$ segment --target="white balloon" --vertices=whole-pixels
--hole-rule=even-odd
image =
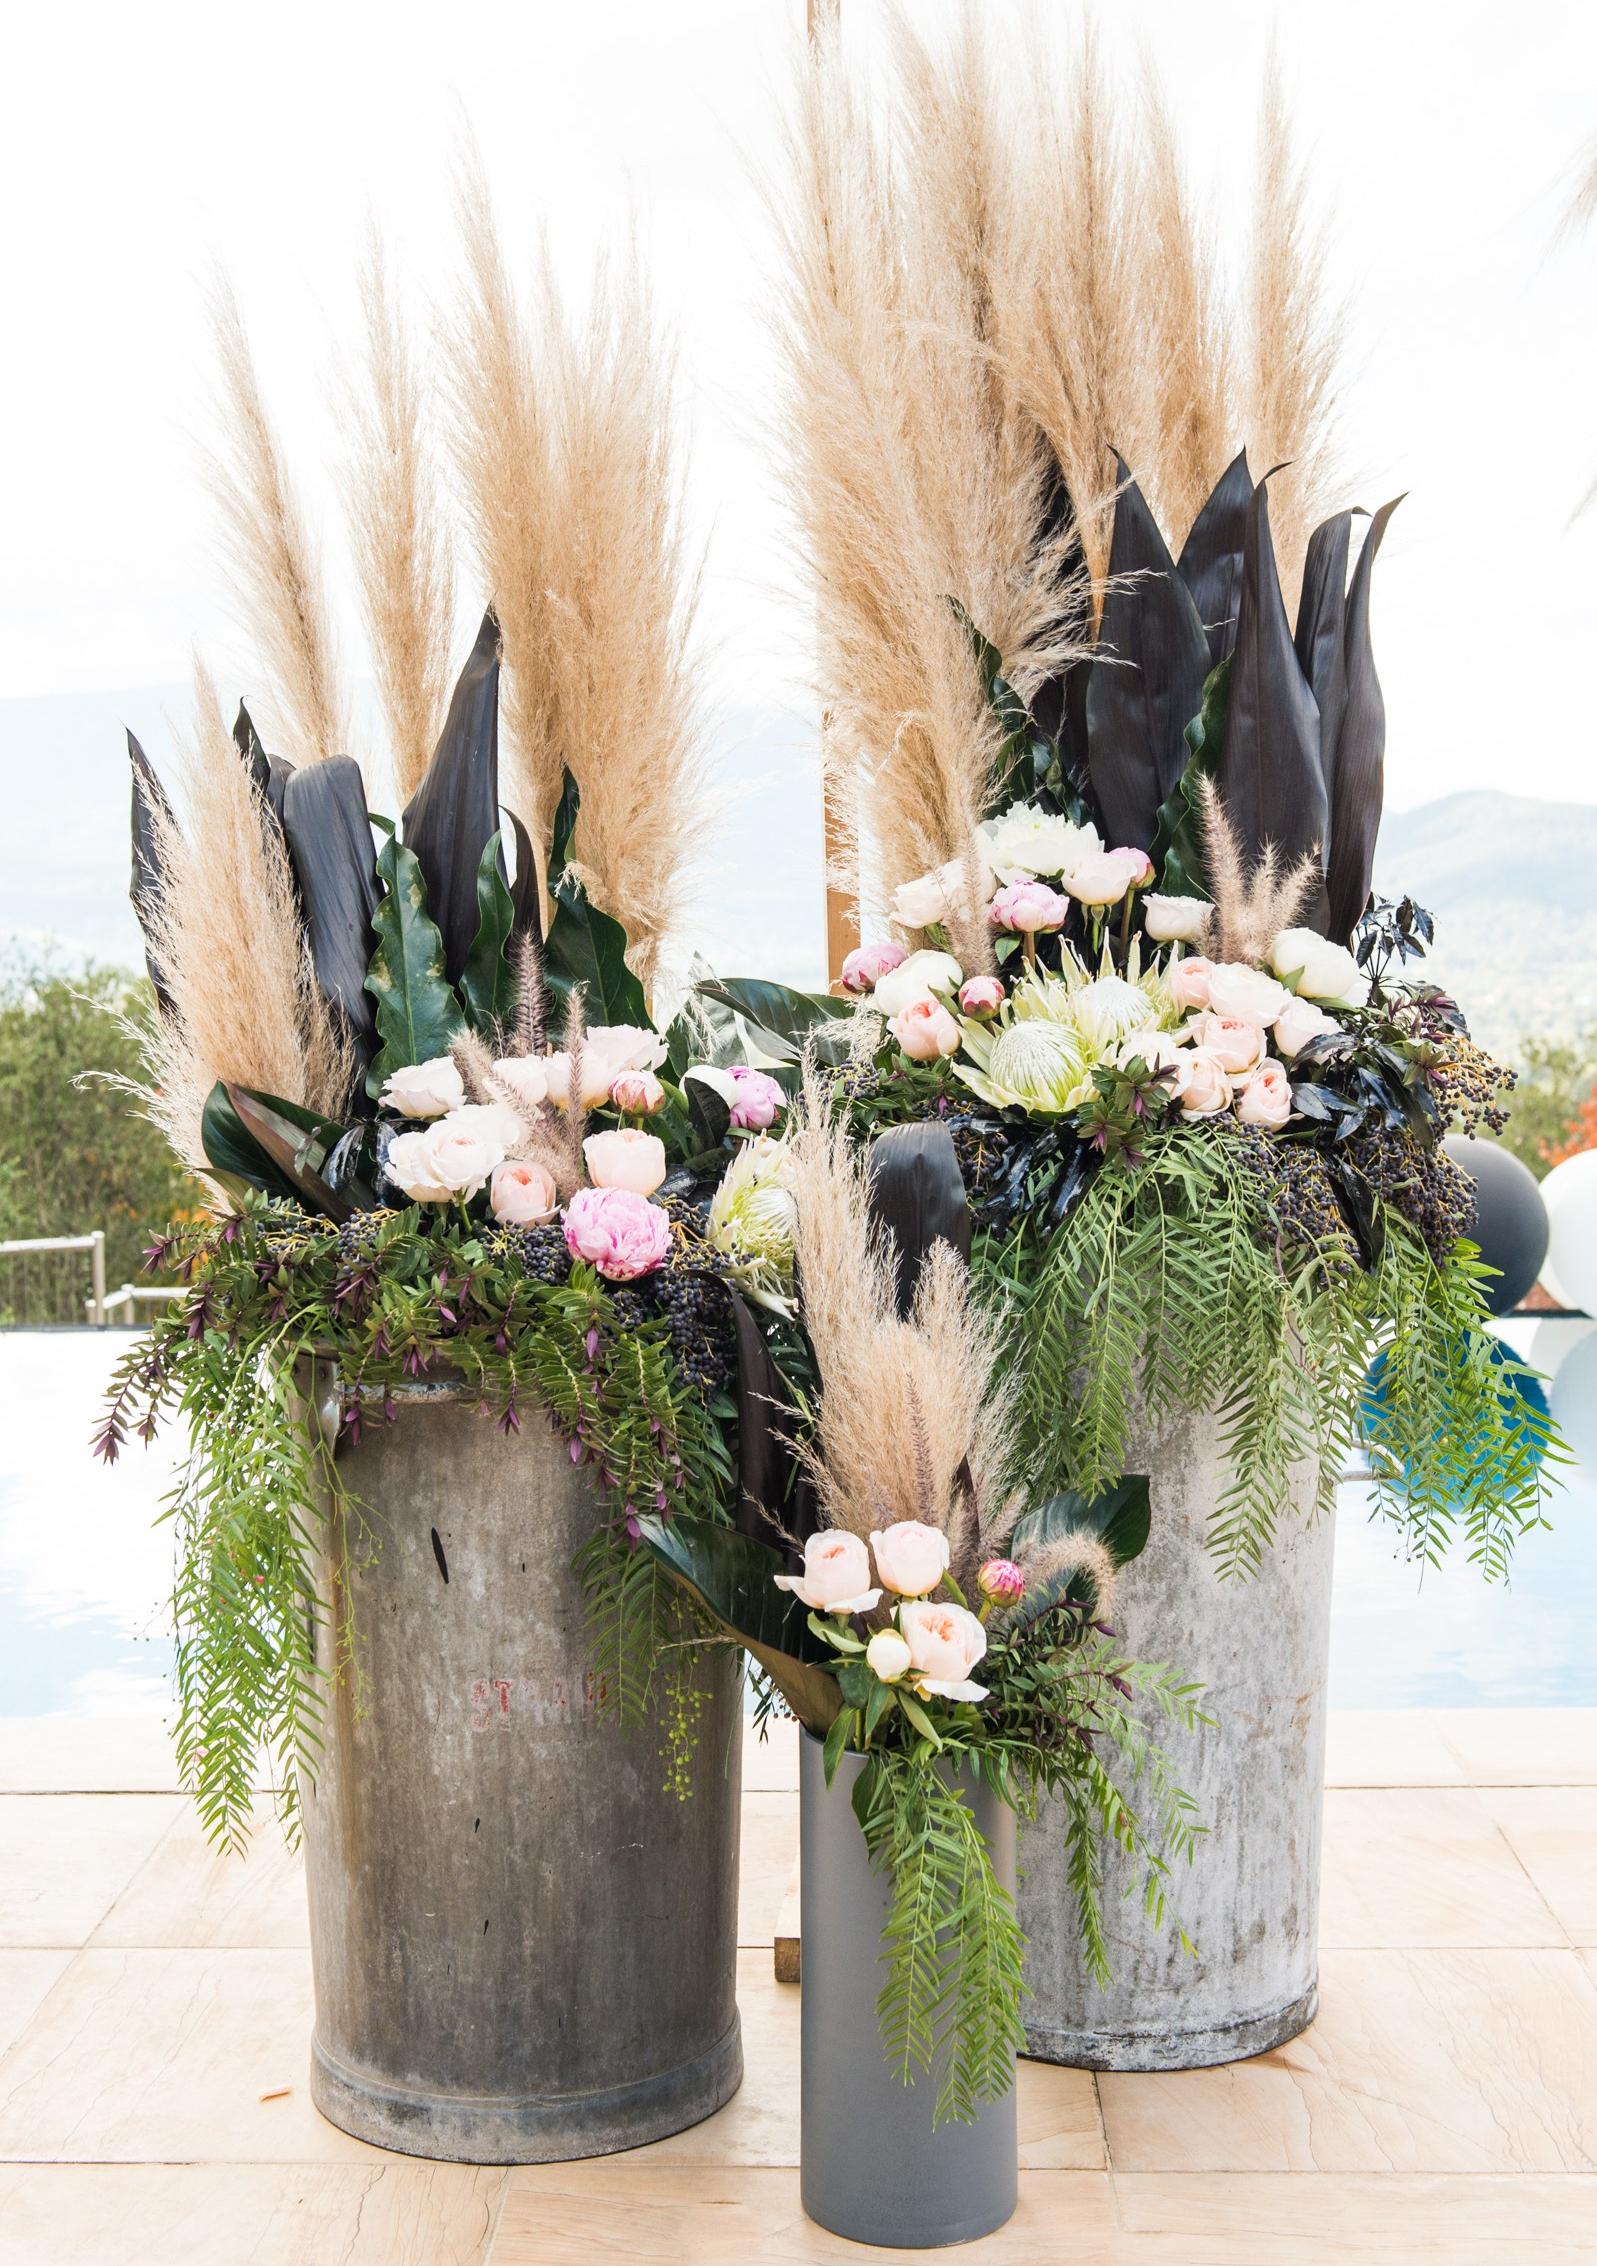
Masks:
[[[1551,1412],[1586,1477],[1597,1475],[1597,1330],[1583,1336],[1561,1362],[1550,1397]]]
[[[1597,1316],[1597,1149],[1582,1151],[1554,1168],[1542,1183],[1541,1190],[1549,1222],[1549,1247],[1543,1279],[1556,1287],[1564,1302]]]

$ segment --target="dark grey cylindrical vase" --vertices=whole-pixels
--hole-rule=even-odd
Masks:
[[[330,1671],[336,1644],[348,1662],[333,1680],[304,1817],[316,2007],[311,2096],[330,2121],[367,2142],[415,2155],[476,2163],[546,2162],[596,2155],[658,2139],[704,2119],[736,2091],[742,2071],[735,1979],[741,1712],[736,1659],[713,1661],[689,1800],[666,1791],[658,1725],[625,1736],[596,1703],[573,1557],[600,1515],[591,1485],[538,1416],[506,1438],[457,1387],[421,1386],[402,1393],[395,1423],[374,1422],[337,1460],[351,1506],[333,1509],[322,1531],[321,1594],[333,1607],[318,1636],[319,1663]]]
[[[885,1978],[880,1941],[890,1893],[886,1877],[873,1870],[850,1798],[864,1758],[845,1754],[827,1789],[820,1742],[802,1734],[800,1783],[802,1976],[801,2189],[804,2211],[827,2230],[851,2240],[886,2247],[925,2249],[971,2241],[1002,2227],[1017,2207],[1018,2167],[1015,2093],[984,2107],[976,2123],[934,2126],[935,2082],[930,2076],[906,2087],[886,2064],[878,2025],[877,1999]],[[1012,1894],[1016,1883],[1014,1814],[978,1782],[966,1792],[1002,1883]]]

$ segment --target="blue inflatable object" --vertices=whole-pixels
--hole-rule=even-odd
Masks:
[[[1528,1433],[1533,1463],[1539,1466],[1545,1454],[1544,1437],[1526,1418],[1533,1416],[1546,1423],[1550,1414],[1547,1393],[1540,1377],[1518,1371],[1516,1356],[1496,1338],[1489,1340],[1492,1359],[1499,1373],[1499,1394],[1510,1429],[1524,1437]],[[1363,1437],[1370,1446],[1394,1451],[1392,1415],[1386,1385],[1388,1354],[1383,1350],[1370,1367],[1360,1399],[1360,1420]],[[1467,1440],[1451,1438],[1451,1426],[1447,1445],[1452,1449],[1460,1499],[1478,1490],[1482,1479],[1508,1478],[1507,1456],[1499,1449],[1488,1461],[1471,1452]],[[1464,1356],[1460,1346],[1458,1361],[1461,1368]]]

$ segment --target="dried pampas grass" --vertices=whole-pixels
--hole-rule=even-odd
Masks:
[[[579,322],[562,303],[545,246],[533,265],[524,296],[513,287],[481,169],[469,168],[460,198],[468,282],[452,326],[454,441],[472,536],[502,631],[509,794],[536,841],[546,841],[567,764],[582,790],[576,859],[593,899],[627,928],[630,964],[647,984],[681,912],[685,883],[706,819],[705,727],[692,652],[699,572],[687,549],[675,432],[674,375],[635,248],[599,271],[588,316]]]
[[[999,744],[956,598],[1000,649],[1019,683],[1056,666],[1070,649],[1058,555],[1043,531],[1048,463],[1038,435],[996,358],[993,272],[1006,198],[992,88],[971,14],[946,71],[896,22],[896,129],[883,129],[850,79],[835,34],[818,39],[808,54],[788,140],[788,190],[777,213],[786,277],[777,333],[786,379],[778,429],[796,500],[800,540],[817,601],[820,695],[829,717],[825,756],[837,819],[871,863],[863,894],[881,905],[899,884],[964,852],[988,797]]]
[[[427,402],[416,354],[388,269],[381,238],[373,233],[360,280],[366,339],[362,382],[349,386],[347,410],[353,445],[343,484],[350,537],[399,802],[409,802],[439,739],[449,698],[454,584],[448,525],[435,464],[429,451]]]
[[[227,572],[267,683],[267,697],[283,752],[297,762],[324,760],[349,750],[348,714],[317,552],[286,469],[278,438],[268,415],[235,296],[224,276],[211,285],[211,318],[220,382],[220,441],[205,458],[206,475],[222,522]]]
[[[1220,961],[1265,966],[1277,934],[1293,926],[1324,877],[1319,854],[1305,855],[1294,867],[1282,872],[1274,844],[1268,844],[1251,872],[1245,868],[1239,840],[1212,779],[1200,774],[1197,781],[1198,815],[1214,909],[1201,947]]]
[[[204,1105],[217,1080],[237,1083],[336,1117],[346,1105],[356,1076],[350,1048],[316,982],[283,840],[231,738],[213,680],[197,665],[193,727],[181,750],[182,823],[157,813],[157,849],[164,882],[152,915],[151,943],[172,1002],[170,1015],[157,1019],[151,1039],[149,1112],[184,1162],[197,1171],[207,1164],[200,1129]]]

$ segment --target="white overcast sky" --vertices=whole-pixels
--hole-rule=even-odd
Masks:
[[[806,610],[787,587],[781,511],[758,436],[769,371],[760,324],[767,256],[750,163],[768,150],[803,0],[522,0],[516,5],[276,0],[269,6],[147,4],[18,9],[9,16],[0,89],[0,298],[9,314],[0,385],[0,696],[122,688],[180,678],[195,634],[228,659],[190,438],[207,378],[199,287],[213,255],[231,269],[294,461],[317,499],[331,435],[320,386],[332,339],[348,333],[354,265],[368,210],[377,213],[421,294],[444,283],[450,264],[450,163],[464,121],[478,134],[513,239],[546,212],[561,262],[580,274],[596,241],[635,206],[683,346],[695,435],[694,498],[712,545],[706,614],[723,698],[742,708],[801,700]],[[1391,800],[1404,805],[1468,785],[1595,801],[1590,657],[1597,642],[1597,510],[1571,528],[1570,509],[1597,469],[1597,240],[1551,244],[1576,155],[1597,128],[1597,9],[1586,0],[1344,0],[1326,10],[1232,0],[1115,0],[1100,17],[1118,51],[1143,37],[1161,60],[1199,177],[1221,197],[1223,226],[1239,235],[1260,63],[1273,24],[1322,197],[1336,211],[1338,277],[1354,298],[1346,418],[1359,502],[1409,490],[1380,562],[1376,636],[1389,703]]]

